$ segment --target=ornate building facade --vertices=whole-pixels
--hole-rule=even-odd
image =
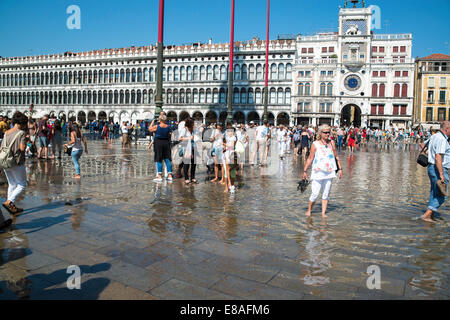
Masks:
[[[155,106],[156,47],[148,46],[117,49],[109,49],[87,52],[27,57],[5,58],[0,60],[0,114],[11,116],[16,110],[28,112],[30,104],[34,104],[35,110],[42,114],[47,113],[62,118],[82,121],[99,119],[119,122],[153,118]],[[169,119],[176,120],[186,111],[196,120],[211,123],[226,119],[229,44],[207,44],[199,43],[183,46],[167,46],[164,51],[163,85],[164,109],[168,114]],[[234,84],[233,91],[233,116],[236,121],[242,122],[254,120],[259,122],[263,114],[263,97],[265,62],[265,42],[256,38],[250,41],[235,43]],[[269,119],[273,122],[288,123],[291,106],[292,66],[296,49],[294,40],[279,40],[270,42]]]
[[[269,121],[275,123],[352,125],[384,128],[393,125],[403,127],[411,125],[413,109],[414,61],[411,57],[412,34],[400,34],[375,35],[372,31],[372,9],[364,8],[341,8],[339,14],[339,31],[331,33],[322,33],[312,36],[299,36],[269,42]],[[0,59],[0,114],[11,115],[17,110],[28,112],[29,104],[34,104],[36,111],[83,122],[96,119],[112,120],[116,122],[150,119],[154,116],[155,104],[156,46],[147,46],[28,57],[4,58]],[[210,40],[208,44],[197,43],[189,45],[164,47],[163,87],[164,109],[171,120],[177,120],[187,111],[195,120],[207,123],[222,122],[226,119],[229,44],[214,44]],[[249,41],[235,43],[235,53],[233,95],[233,119],[238,122],[260,121],[263,117],[265,60],[265,42],[256,38]]]
[[[425,127],[431,126],[445,120],[450,120],[450,55],[440,54],[431,54],[433,55],[417,59],[416,64],[415,96],[414,111],[414,123],[423,125]]]
[[[297,52],[294,65],[293,96],[291,113],[296,123],[317,125],[324,123],[335,125],[350,125],[385,128],[389,126],[407,127],[411,125],[413,109],[414,61],[411,57],[412,34],[385,34],[375,35],[372,31],[372,9],[363,8],[341,8],[339,14],[339,32],[322,33],[312,36],[297,36]]]

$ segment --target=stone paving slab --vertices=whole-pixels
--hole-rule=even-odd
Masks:
[[[177,300],[183,300],[187,297],[192,300],[231,300],[235,299],[234,297],[217,291],[194,285],[188,283],[177,279],[172,279],[157,288],[150,291],[151,294],[162,299]]]

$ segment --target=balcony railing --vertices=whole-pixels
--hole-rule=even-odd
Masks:
[[[372,64],[383,63],[383,64],[390,63],[414,63],[414,59],[410,58],[371,58],[370,61]]]
[[[337,58],[333,58],[331,59],[296,59],[296,64],[336,64],[338,63],[338,59]]]
[[[412,39],[412,34],[378,34],[373,36],[373,40],[405,40]]]

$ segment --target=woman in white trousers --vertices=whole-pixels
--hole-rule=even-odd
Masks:
[[[342,179],[342,167],[336,149],[334,142],[330,140],[331,127],[327,125],[323,125],[319,127],[318,139],[312,144],[309,156],[304,167],[303,179],[307,179],[307,170],[312,163],[311,184],[312,193],[309,199],[308,211],[306,212],[306,216],[310,218],[312,210],[321,190],[322,190],[322,217],[327,218],[326,212],[329,200],[329,195],[331,188],[333,178],[336,177],[336,171],[339,171],[339,178]]]
[[[12,119],[14,127],[6,132],[1,146],[4,147],[11,147],[11,152],[14,156],[14,165],[10,168],[4,169],[5,174],[8,181],[8,199],[3,203],[3,207],[12,214],[23,212],[23,209],[16,207],[15,203],[17,198],[25,189],[27,182],[25,164],[26,136],[25,130],[27,129],[28,119],[22,112],[15,112]]]

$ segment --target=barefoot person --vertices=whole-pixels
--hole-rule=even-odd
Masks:
[[[27,182],[25,164],[26,134],[28,119],[22,112],[15,112],[12,119],[14,127],[5,132],[1,145],[3,147],[11,147],[10,151],[14,158],[13,166],[9,168],[5,168],[4,170],[8,183],[8,190],[7,201],[3,203],[3,207],[12,214],[23,212],[23,209],[16,207],[15,203],[20,194],[22,194],[25,189]]]
[[[421,218],[425,221],[430,222],[435,222],[433,219],[434,212],[437,212],[438,208],[444,203],[447,198],[448,197],[441,192],[438,184],[441,184],[441,188],[447,193],[448,188],[447,188],[449,179],[448,174],[448,170],[450,167],[450,145],[447,138],[450,136],[450,121],[444,121],[440,130],[429,139],[428,148],[428,174],[431,186],[428,207],[425,213]]]
[[[65,146],[72,146],[72,150],[71,154],[72,158],[75,168],[76,174],[74,177],[76,179],[81,179],[81,173],[80,169],[79,160],[84,151],[88,154],[87,143],[86,138],[82,134],[80,129],[77,124],[73,123],[71,126],[70,142]],[[82,147],[84,143],[84,148]]]
[[[167,123],[167,118],[164,114],[159,116],[159,123],[156,124],[149,127],[149,131],[154,133],[155,137],[154,146],[154,160],[157,165],[157,177],[153,180],[157,182],[162,182],[163,168],[162,162],[165,162],[168,175],[167,180],[172,181],[173,179],[172,172],[171,153],[170,138],[172,131],[171,127]]]
[[[311,185],[312,193],[309,200],[309,206],[305,216],[311,217],[311,210],[312,210],[321,190],[323,189],[322,196],[322,217],[327,218],[326,212],[332,183],[332,179],[336,177],[335,171],[339,169],[339,178],[342,179],[342,167],[334,143],[329,139],[331,132],[331,127],[327,125],[321,125],[319,129],[318,139],[312,144],[310,154],[305,165],[303,175],[303,179],[307,179],[307,170],[312,162]],[[336,166],[336,160],[339,167]]]

